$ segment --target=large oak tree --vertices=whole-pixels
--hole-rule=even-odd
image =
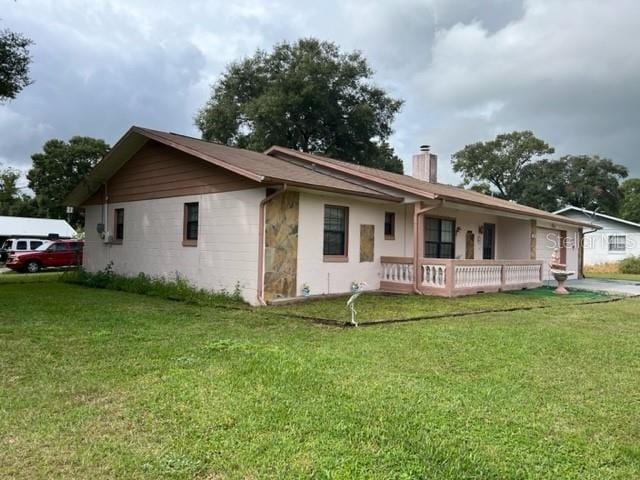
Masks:
[[[391,97],[372,81],[373,73],[365,58],[358,52],[342,53],[336,44],[307,37],[294,43],[280,43],[270,52],[259,50],[251,57],[232,63],[213,86],[210,101],[196,114],[195,121],[204,139],[216,141],[229,145],[261,151],[275,144],[303,151],[320,153],[360,164],[402,173],[402,163],[388,143],[392,130],[391,125],[402,104],[400,100]]]
[[[531,131],[516,132],[499,135],[493,140],[468,145],[453,155],[453,169],[462,176],[464,183],[481,192],[549,211],[554,211],[566,205],[572,205],[588,209],[598,209],[602,212],[615,215],[618,211],[622,196],[619,187],[620,181],[628,175],[626,167],[616,164],[610,160],[596,155],[567,155],[555,160],[545,159],[545,155],[554,153],[554,148],[535,136]]]

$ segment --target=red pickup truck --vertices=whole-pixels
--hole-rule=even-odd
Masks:
[[[32,273],[36,273],[43,268],[71,266],[78,265],[82,265],[84,241],[74,240],[60,240],[50,244],[45,248],[41,250],[22,252],[14,252],[9,255],[6,262],[6,267],[16,271]]]

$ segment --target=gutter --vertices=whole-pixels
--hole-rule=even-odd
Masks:
[[[258,264],[257,294],[257,298],[260,305],[265,306],[266,302],[264,299],[264,259],[265,241],[264,237],[265,223],[265,206],[269,201],[285,192],[288,184],[284,183],[281,189],[262,199],[259,205],[259,219]]]

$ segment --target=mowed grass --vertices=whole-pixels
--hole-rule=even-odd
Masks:
[[[56,270],[58,271],[46,271],[37,273],[29,274],[12,271],[8,271],[0,273],[0,284],[33,283],[51,282],[60,278],[64,271]]]
[[[365,323],[412,318],[424,318],[484,311],[571,305],[581,303],[603,301],[614,297],[592,292],[573,291],[568,295],[555,295],[552,288],[541,287],[536,289],[501,293],[494,293],[451,298],[415,295],[397,295],[370,293],[364,293],[356,300],[357,319],[358,323]],[[297,303],[268,307],[276,312],[342,321],[349,321],[350,312],[346,305],[348,296],[323,299],[311,299]]]
[[[640,282],[640,274],[627,274],[615,272],[589,272],[584,275],[588,278],[611,279],[616,280],[637,281]]]
[[[593,305],[562,305],[542,310],[462,317],[355,329],[327,327],[272,314],[271,310],[244,311],[215,309],[120,292],[91,289],[56,282],[31,285],[0,283],[0,478],[350,478],[627,479],[640,477],[640,298]]]

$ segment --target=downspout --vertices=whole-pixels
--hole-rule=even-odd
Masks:
[[[102,213],[102,223],[104,226],[102,232],[102,238],[104,241],[106,235],[109,231],[109,193],[107,189],[107,182],[104,182],[104,203]]]
[[[422,208],[418,208],[421,202],[417,202],[414,204],[413,225],[413,264],[414,270],[413,287],[414,293],[422,295],[424,293],[419,290],[419,279],[422,275],[419,275],[419,254],[420,250],[419,239],[419,217],[429,211],[443,206],[444,200],[440,198],[440,205]]]
[[[277,196],[283,193],[287,190],[287,184],[283,184],[281,189],[262,199],[259,205],[259,230],[258,263],[257,297],[259,304],[263,306],[267,304],[264,299],[264,253],[265,247],[264,243],[265,241],[264,237],[265,223],[265,207],[268,202]]]
[[[594,233],[600,230],[602,228],[595,228],[585,232],[581,228],[578,235],[579,243],[578,247],[581,253],[580,256],[580,265],[578,265],[578,278],[583,278],[581,279],[587,278],[584,274],[584,242],[586,234]]]

